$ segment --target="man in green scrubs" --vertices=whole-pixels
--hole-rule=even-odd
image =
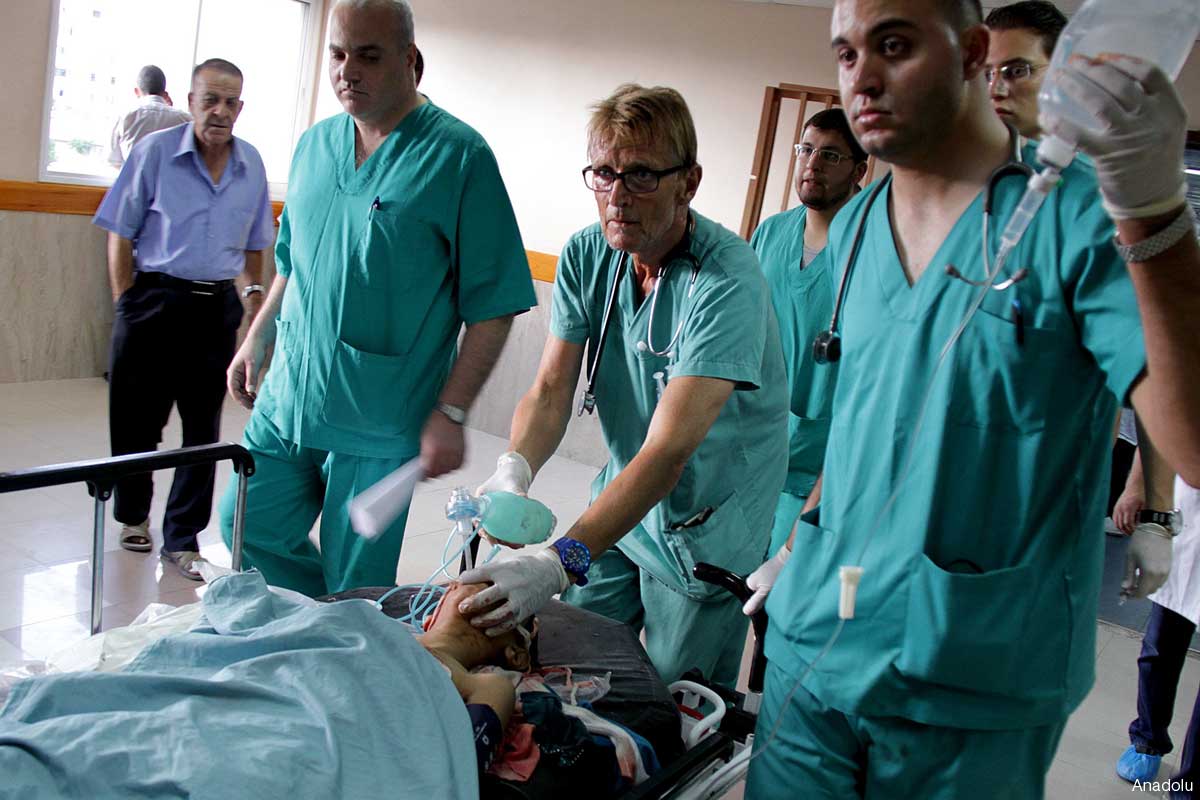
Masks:
[[[538,553],[489,564],[461,576],[463,581],[495,584],[463,604],[475,623],[496,633],[512,626],[561,590],[565,600],[644,630],[650,659],[668,682],[694,666],[726,686],[736,682],[747,626],[736,599],[691,575],[696,562],[709,562],[745,575],[766,553],[772,514],[786,473],[787,382],[774,310],[754,253],[743,240],[689,208],[701,180],[693,123],[684,99],[672,89],[625,85],[595,107],[589,126],[589,158],[583,181],[594,193],[601,221],[570,237],[558,263],[549,335],[537,378],[514,412],[510,451],[485,487],[523,491],[558,446],[573,411],[576,388],[585,355],[609,460],[593,484],[592,504],[555,545]]]
[[[1130,401],[1169,461],[1191,481],[1200,476],[1200,426],[1196,426],[1200,349],[1200,256],[1183,190],[1184,110],[1168,79],[1154,67],[1124,59],[1073,62],[1062,74],[1063,87],[1104,121],[1104,133],[1093,134],[1044,116],[1043,128],[1080,144],[1095,166],[1077,161],[1062,176],[1000,274],[988,276],[981,253],[983,196],[994,169],[1013,158],[1013,137],[989,106],[984,74],[989,40],[974,0],[837,0],[831,32],[844,105],[861,146],[894,168],[873,203],[871,186],[845,207],[830,230],[829,256],[839,265],[851,248],[858,221],[866,219],[839,323],[842,350],[818,526],[800,522],[792,540],[793,559],[773,557],[750,580],[769,593],[768,672],[746,795],[753,799],[793,797],[799,786],[809,798],[1038,798],[1067,719],[1092,686],[1108,460],[1116,404]],[[996,182],[989,255],[1026,186],[1025,177],[1017,173]],[[1151,592],[1162,578],[1151,567],[1171,539],[1151,533],[1131,543],[1143,572],[1135,593]],[[862,567],[853,614],[839,614],[839,573],[842,566]]]
[[[772,302],[778,318],[791,393],[788,433],[790,447],[787,479],[776,508],[769,552],[774,553],[785,543],[798,516],[817,506],[820,496],[820,476],[828,436],[833,390],[836,384],[836,365],[816,365],[811,347],[818,334],[829,326],[840,265],[831,264],[826,248],[829,226],[839,210],[858,192],[867,168],[867,155],[854,138],[842,108],[830,108],[818,112],[805,122],[797,151],[795,189],[801,205],[763,220],[750,240],[771,290]]]
[[[427,478],[449,472],[463,463],[465,415],[502,349],[513,316],[535,305],[530,274],[513,212],[493,155],[480,135],[416,92],[412,15],[406,0],[355,0],[336,4],[330,16],[330,80],[346,112],[317,124],[303,136],[295,151],[276,248],[277,275],[263,310],[229,369],[230,394],[254,411],[243,438],[257,465],[248,487],[244,564],[261,570],[269,582],[314,596],[360,586],[393,584],[404,530],[405,515],[370,542],[351,532],[347,501],[401,465],[418,455]],[[226,543],[232,528],[233,487],[221,502]],[[319,553],[307,537],[318,514],[321,519]],[[256,393],[268,348],[273,348],[269,372]],[[467,328],[460,347],[456,341],[463,323]]]

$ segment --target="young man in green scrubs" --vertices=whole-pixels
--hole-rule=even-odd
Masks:
[[[858,192],[867,168],[867,155],[854,138],[842,108],[820,110],[805,122],[798,148],[795,187],[801,205],[763,220],[751,239],[769,286],[779,324],[791,391],[788,433],[789,449],[788,475],[775,512],[770,552],[777,552],[789,536],[798,515],[817,506],[820,496],[820,476],[828,435],[833,391],[836,384],[836,365],[819,365],[813,359],[812,344],[819,333],[829,327],[840,266],[830,263],[826,247],[829,227],[839,210]]]
[[[412,14],[406,0],[340,0],[330,13],[330,82],[347,112],[314,125],[296,146],[276,249],[277,275],[260,316],[229,369],[230,394],[254,411],[243,438],[258,467],[248,486],[244,564],[261,570],[270,583],[315,595],[366,585],[389,585],[394,581],[406,516],[371,542],[351,532],[346,502],[410,459],[418,457],[428,478],[449,472],[463,463],[465,416],[504,345],[513,316],[535,305],[531,277],[512,209],[491,150],[477,133],[416,92]],[[232,533],[232,486],[221,504],[226,542]],[[320,553],[306,538],[320,514]],[[270,369],[258,389],[266,353],[273,346]],[[464,322],[467,329],[456,356],[457,338]]]
[[[799,785],[812,798],[1038,798],[1067,719],[1092,686],[1108,457],[1117,402],[1131,402],[1166,457],[1190,483],[1200,478],[1200,372],[1200,254],[1183,190],[1184,110],[1162,72],[1129,59],[1077,60],[1062,74],[1063,86],[1105,124],[1101,135],[1080,131],[1062,120],[1043,117],[1043,129],[1079,143],[1095,164],[1072,163],[1011,255],[1004,274],[988,277],[980,253],[984,196],[994,170],[1015,157],[1011,135],[990,107],[984,75],[989,39],[975,0],[837,0],[831,37],[844,105],[863,149],[894,166],[875,200],[870,187],[843,209],[830,234],[830,258],[841,264],[860,220],[866,219],[839,323],[842,353],[825,467],[819,526],[800,523],[791,543],[750,579],[769,591],[768,672],[747,790],[752,799],[793,797]],[[1171,540],[1164,529],[1132,538],[1142,575],[1130,593],[1148,594],[1166,577],[1160,565]],[[996,182],[989,255],[1026,186],[1025,177],[1017,173]],[[838,615],[842,566],[862,567],[852,619]],[[943,349],[976,302],[980,304],[943,358]]]

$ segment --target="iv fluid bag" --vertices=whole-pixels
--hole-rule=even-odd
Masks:
[[[1068,119],[1085,129],[1099,132],[1103,127],[1092,115],[1060,90],[1057,83],[1058,71],[1075,55],[1095,57],[1105,54],[1123,54],[1154,63],[1173,79],[1177,77],[1189,55],[1200,31],[1200,0],[1088,0],[1072,18],[1060,36],[1039,94],[1039,109],[1059,117]]]

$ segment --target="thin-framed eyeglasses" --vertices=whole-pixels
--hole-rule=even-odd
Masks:
[[[1010,84],[1026,80],[1039,70],[1044,69],[1047,65],[1037,65],[1024,61],[1012,61],[997,67],[986,67],[984,71],[985,79],[990,86],[998,75],[1005,83]]]
[[[798,159],[806,160],[815,153],[819,156],[822,161],[831,166],[836,166],[844,160],[848,160],[852,157],[831,149],[818,149],[806,144],[796,144],[793,148]]]
[[[657,170],[643,167],[623,172],[619,172],[606,167],[597,168],[589,166],[581,170],[585,186],[596,192],[607,192],[613,189],[617,181],[623,182],[627,191],[635,194],[651,193],[657,190],[662,178],[689,168],[690,164],[684,163],[667,169]]]

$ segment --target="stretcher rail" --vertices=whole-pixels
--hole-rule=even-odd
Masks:
[[[8,472],[0,472],[0,494],[74,483],[85,483],[94,502],[91,603],[90,620],[92,634],[99,633],[102,625],[102,610],[105,509],[117,481],[131,476],[180,467],[194,466],[230,460],[238,477],[232,541],[232,568],[240,571],[241,565],[247,480],[255,471],[253,456],[243,447],[229,442],[43,466]]]

